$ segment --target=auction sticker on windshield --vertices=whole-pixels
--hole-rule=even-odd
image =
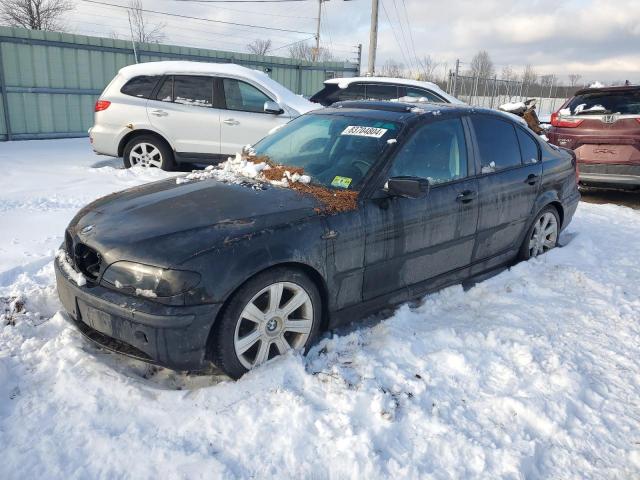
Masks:
[[[382,128],[371,127],[361,126],[347,126],[341,134],[342,135],[360,136],[365,137],[380,138],[389,130]]]

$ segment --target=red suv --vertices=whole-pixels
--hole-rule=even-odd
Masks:
[[[578,160],[580,173],[580,182],[588,186],[640,188],[640,86],[622,86],[621,87],[589,88],[580,90],[555,113],[551,117],[551,128],[548,132],[549,143],[574,150]]]

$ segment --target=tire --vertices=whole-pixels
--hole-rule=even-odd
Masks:
[[[129,168],[136,165],[161,168],[163,170],[170,171],[174,169],[175,165],[174,157],[173,153],[166,143],[155,136],[151,135],[140,135],[134,137],[127,143],[123,152],[123,160],[125,168]]]
[[[233,294],[218,320],[212,340],[212,361],[231,378],[238,379],[249,370],[292,348],[306,351],[313,342],[318,332],[322,317],[322,306],[320,294],[316,285],[309,277],[299,270],[283,267],[277,267],[255,275]],[[295,305],[289,304],[295,300]]]
[[[541,210],[536,216],[527,232],[520,249],[519,255],[522,260],[529,260],[529,259],[545,253],[549,250],[555,248],[557,245],[560,232],[560,221],[557,209],[550,205]],[[541,233],[543,227],[547,233]]]

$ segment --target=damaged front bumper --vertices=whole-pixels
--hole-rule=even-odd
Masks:
[[[151,363],[177,370],[201,370],[208,366],[207,346],[210,330],[222,304],[211,304],[191,306],[168,306],[143,298],[126,295],[100,286],[77,286],[62,269],[57,258],[54,263],[58,293],[59,297],[73,324],[87,337],[105,348]]]

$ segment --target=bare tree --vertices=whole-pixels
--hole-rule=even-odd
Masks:
[[[545,87],[549,87],[554,84],[556,83],[556,79],[557,79],[556,75],[550,74],[548,75],[542,75],[540,78],[540,82],[541,86]]]
[[[570,84],[571,87],[575,87],[578,83],[582,77],[582,75],[578,74],[569,74],[568,76]]]
[[[271,48],[273,42],[269,39],[257,39],[247,45],[247,49],[252,53],[256,55],[266,55]]]
[[[163,31],[167,24],[162,22],[163,23],[152,24],[148,23],[142,3],[142,0],[131,0],[129,4],[130,18],[134,41],[141,43],[160,43],[166,37]]]
[[[487,51],[481,50],[474,56],[471,62],[470,72],[472,76],[477,76],[481,78],[489,78],[493,77],[495,72],[494,65]]]
[[[321,47],[316,55],[316,48],[305,42],[299,42],[290,46],[288,50],[290,58],[312,62],[316,61],[323,62],[333,60],[333,56],[329,50]]]
[[[530,85],[534,84],[537,78],[537,75],[531,65],[527,64],[524,69],[522,76],[522,80],[525,85]]]
[[[10,26],[14,26],[36,30],[54,30],[63,31],[65,27],[62,19],[65,14],[73,9],[75,4],[70,0],[0,0],[0,22]]]
[[[509,65],[507,65],[502,68],[501,75],[501,79],[507,81],[513,81],[517,80],[517,75],[514,71],[512,67]]]
[[[394,61],[396,60],[389,59],[382,66],[379,71],[380,76],[387,77],[391,77],[400,78],[404,77],[404,65],[401,63]]]
[[[435,70],[440,66],[440,62],[436,62],[429,54],[421,58],[417,58],[418,65],[420,70],[417,76],[416,80],[427,81],[435,81],[436,79]]]

